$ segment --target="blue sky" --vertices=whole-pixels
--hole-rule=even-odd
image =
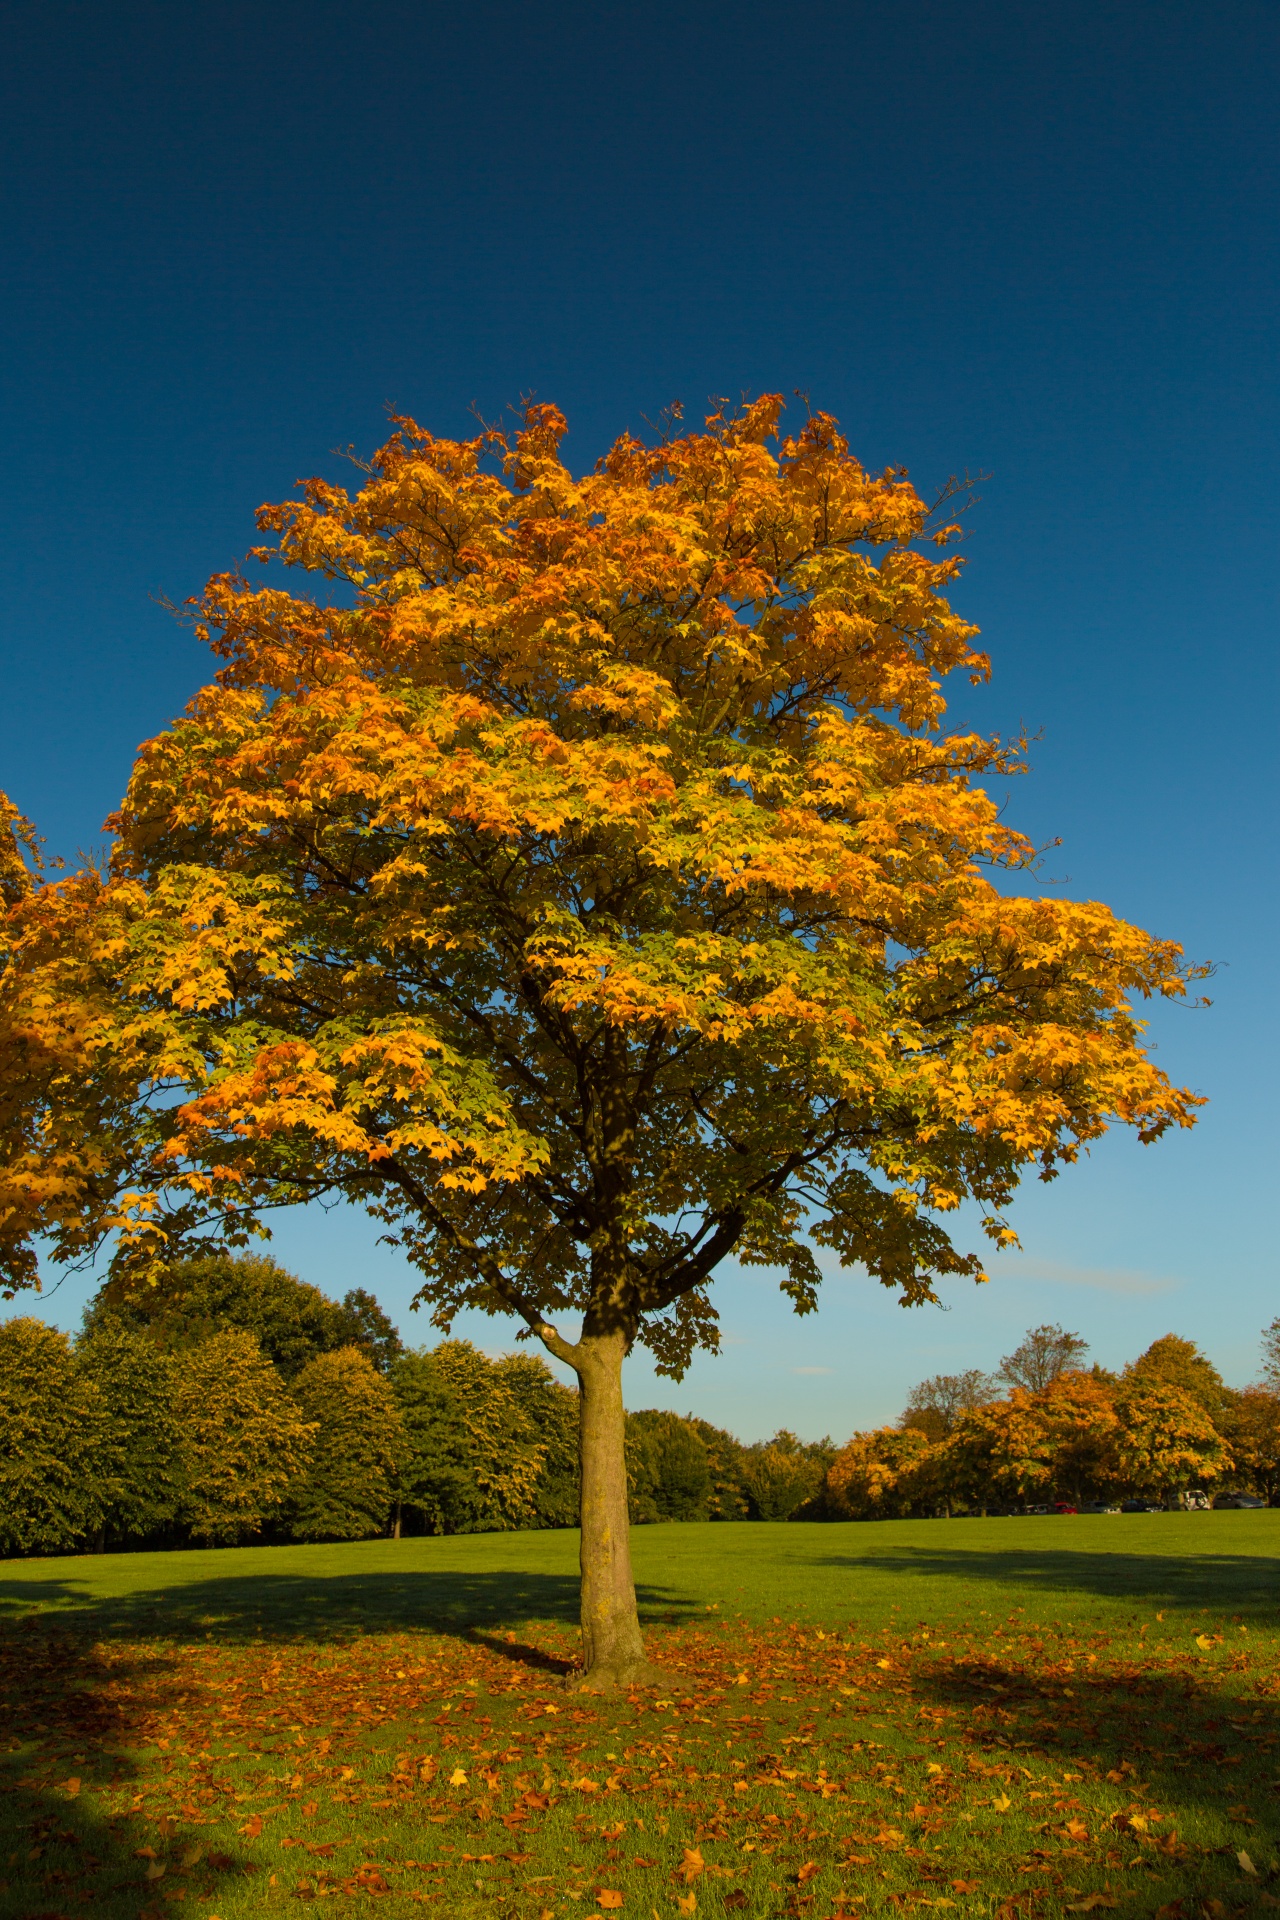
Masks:
[[[840,417],[867,463],[905,462],[923,491],[966,469],[984,478],[957,605],[982,624],[996,678],[956,707],[966,724],[1040,732],[1033,775],[1009,793],[1010,818],[1055,849],[1045,874],[1218,962],[1212,1011],[1161,1010],[1151,1030],[1170,1073],[1212,1097],[1196,1133],[1145,1151],[1119,1138],[1016,1210],[1025,1250],[997,1262],[990,1287],[949,1289],[951,1311],[905,1314],[857,1275],[831,1274],[822,1315],[795,1322],[765,1277],[727,1272],[718,1286],[727,1346],[676,1387],[633,1365],[631,1403],[692,1406],[742,1431],[846,1432],[894,1414],[923,1373],[997,1361],[1031,1322],[1061,1319],[1116,1364],[1171,1327],[1200,1341],[1233,1381],[1248,1379],[1276,1299],[1275,473],[1280,12],[1269,4],[914,5],[762,5],[424,6],[51,4],[12,15],[0,88],[3,551],[0,781],[62,851],[96,844],[139,742],[180,710],[209,668],[164,612],[251,544],[253,508],[382,437],[388,404],[453,433],[535,391],[570,415],[566,456],[581,466],[672,400],[797,388]],[[328,1289],[371,1283],[416,1338],[411,1279],[356,1218],[304,1216],[281,1225],[277,1254]],[[73,1326],[87,1286],[71,1279],[36,1309]],[[498,1347],[511,1331],[496,1322],[467,1330]]]

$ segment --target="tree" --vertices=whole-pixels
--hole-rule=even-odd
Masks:
[[[768,1441],[743,1448],[740,1470],[741,1484],[748,1499],[751,1517],[763,1520],[789,1520],[818,1495],[837,1451],[829,1440],[805,1443],[785,1428]]]
[[[448,442],[403,419],[350,494],[321,479],[258,517],[269,542],[252,556],[318,577],[318,596],[234,574],[214,578],[192,616],[221,663],[218,680],[138,755],[108,870],[30,882],[9,910],[0,1013],[0,1206],[11,1285],[30,1281],[37,1235],[70,1260],[110,1237],[116,1273],[146,1273],[202,1233],[243,1245],[271,1209],[339,1196],[365,1206],[417,1266],[439,1327],[465,1307],[514,1317],[577,1375],[581,1392],[583,1685],[600,1689],[648,1679],[628,1558],[622,1363],[637,1340],[674,1376],[718,1334],[708,1284],[725,1259],[776,1268],[797,1312],[817,1306],[816,1245],[918,1303],[948,1274],[983,1278],[980,1256],[953,1244],[947,1225],[971,1199],[998,1245],[1014,1238],[1003,1214],[1026,1170],[1049,1179],[1116,1121],[1148,1140],[1194,1119],[1195,1097],[1174,1088],[1144,1052],[1134,999],[1186,991],[1180,950],[1119,921],[1102,905],[1027,896],[1034,854],[979,783],[1021,767],[1020,749],[945,728],[944,677],[987,678],[973,629],[949,607],[957,526],[927,507],[900,470],[867,474],[825,414],[780,440],[777,396],[648,447],[625,434],[584,478],[560,462],[561,414],[530,405],[521,432]]]
[[[711,1479],[708,1451],[693,1425],[671,1411],[647,1410],[628,1415],[626,1425],[626,1454],[630,1489],[629,1518],[636,1522],[705,1520]]]
[[[546,1370],[530,1356],[520,1355],[492,1361],[467,1341],[448,1341],[428,1352],[402,1355],[390,1376],[405,1428],[403,1497],[433,1532],[508,1531],[539,1523],[540,1491],[550,1462],[554,1473],[563,1474],[567,1427],[572,1423],[571,1396],[546,1374],[548,1392],[537,1392],[528,1375]]]
[[[701,1440],[706,1450],[710,1477],[707,1498],[707,1517],[712,1520],[735,1520],[749,1518],[749,1508],[742,1482],[743,1446],[731,1433],[689,1413],[685,1420]]]
[[[951,1432],[959,1414],[969,1408],[981,1405],[994,1397],[995,1389],[990,1376],[978,1369],[969,1369],[959,1374],[932,1376],[912,1389],[902,1421],[903,1425],[920,1423],[911,1418],[924,1412],[937,1415],[939,1435]]]
[[[103,1412],[95,1386],[77,1367],[66,1336],[33,1317],[19,1317],[0,1325],[0,1552],[14,1554],[70,1552],[103,1524],[104,1496],[98,1469],[98,1451],[103,1429]]]
[[[304,1471],[317,1429],[303,1418],[273,1366],[248,1332],[231,1327],[180,1353],[175,1369],[174,1404],[182,1438],[184,1481],[182,1513],[196,1539],[227,1545],[254,1535],[280,1513],[292,1482]]]
[[[1272,1390],[1280,1392],[1280,1317],[1276,1317],[1264,1331],[1262,1337],[1262,1350],[1263,1358],[1262,1373],[1264,1381]]]
[[[1032,1394],[1041,1392],[1066,1371],[1077,1369],[1080,1361],[1088,1350],[1088,1343],[1076,1334],[1067,1332],[1056,1324],[1030,1329],[1019,1346],[1001,1361],[997,1376],[1010,1386]]]
[[[927,1498],[934,1490],[928,1470],[937,1450],[924,1432],[916,1428],[885,1428],[856,1435],[836,1454],[825,1478],[825,1503],[828,1511],[836,1518],[862,1519],[906,1517],[915,1511],[922,1497]]]
[[[1232,1478],[1275,1504],[1280,1497],[1280,1394],[1257,1385],[1236,1393],[1227,1392],[1216,1424],[1228,1446],[1232,1459]]]
[[[315,1434],[305,1466],[290,1482],[283,1515],[294,1538],[308,1540],[351,1540],[368,1538],[385,1530],[395,1498],[403,1443],[402,1423],[391,1390],[365,1353],[353,1346],[316,1356],[292,1382],[292,1395]]]
[[[175,1520],[183,1495],[182,1435],[174,1404],[174,1366],[171,1357],[148,1336],[108,1320],[98,1323],[91,1338],[83,1338],[76,1349],[77,1370],[93,1387],[102,1414],[94,1462],[101,1504],[101,1524],[105,1538],[120,1540],[145,1538]]]
[[[1212,1420],[1219,1415],[1223,1406],[1225,1389],[1221,1374],[1194,1343],[1171,1333],[1156,1340],[1141,1356],[1126,1367],[1122,1378],[1125,1386],[1135,1384],[1162,1384],[1177,1388],[1201,1405]]]
[[[1204,1407],[1185,1390],[1152,1379],[1127,1385],[1117,1397],[1117,1455],[1119,1470],[1126,1484],[1138,1491],[1167,1498],[1195,1481],[1217,1479],[1230,1465],[1230,1453]]]
[[[250,1333],[284,1379],[291,1380],[316,1356],[350,1346],[361,1346],[381,1372],[402,1348],[397,1332],[372,1295],[360,1288],[349,1291],[340,1305],[269,1258],[212,1252],[167,1264],[149,1287],[107,1283],[85,1312],[86,1336],[108,1321],[148,1332],[164,1347],[175,1349],[200,1343],[214,1332],[235,1327]]]

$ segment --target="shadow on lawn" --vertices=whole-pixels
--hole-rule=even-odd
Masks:
[[[0,1618],[34,1618],[101,1641],[161,1638],[233,1644],[247,1640],[331,1640],[363,1631],[426,1630],[474,1638],[534,1621],[576,1626],[579,1615],[579,1584],[576,1576],[503,1572],[393,1571],[321,1577],[293,1574],[235,1575],[106,1598],[81,1591],[73,1578],[40,1583],[38,1615],[32,1608],[32,1583],[0,1580]],[[637,1588],[643,1619],[675,1623],[694,1616],[695,1600],[652,1585]]]
[[[981,1583],[1048,1595],[1086,1593],[1102,1599],[1241,1615],[1272,1626],[1280,1622],[1280,1558],[1204,1553],[1194,1555],[1043,1549],[964,1549],[940,1551],[905,1546],[892,1552],[860,1556],[829,1555],[820,1564],[845,1569],[853,1576],[870,1568],[905,1581],[927,1581],[940,1598],[948,1581]]]

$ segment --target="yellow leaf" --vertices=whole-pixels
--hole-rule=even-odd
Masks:
[[[1239,1865],[1244,1872],[1252,1876],[1256,1876],[1258,1871],[1247,1851],[1239,1850],[1236,1856]]]
[[[1212,1650],[1214,1642],[1208,1635],[1202,1633],[1196,1636],[1195,1644],[1203,1650],[1206,1651]]]
[[[677,1898],[676,1903],[678,1912],[686,1916],[695,1914],[697,1907],[696,1895],[692,1891],[686,1896]]]
[[[1010,1797],[1006,1793],[992,1800],[992,1805],[996,1811],[1003,1813],[1008,1811],[1012,1804]]]
[[[595,1898],[600,1909],[609,1910],[621,1909],[624,1903],[624,1897],[622,1891],[607,1889],[601,1889],[596,1892]]]
[[[149,1881],[155,1881],[162,1877],[166,1871],[164,1863],[153,1860],[147,1865],[145,1878]]]
[[[705,1871],[705,1862],[700,1850],[686,1848],[681,1862],[675,1871],[689,1884]]]
[[[468,1777],[466,1772],[460,1767],[456,1767],[450,1776],[449,1785],[455,1787],[462,1786],[467,1784]]]

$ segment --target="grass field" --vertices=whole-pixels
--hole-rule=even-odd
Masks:
[[[397,1917],[432,1907],[456,1916],[813,1916],[940,1910],[1002,1917],[1114,1910],[1177,1920],[1280,1907],[1280,1512],[832,1525],[665,1526],[636,1531],[636,1572],[653,1652],[676,1677],[669,1697],[582,1701],[561,1687],[576,1646],[576,1534],[562,1533],[0,1563],[0,1673],[6,1700],[0,1912],[27,1920],[93,1912],[118,1920],[240,1920],[324,1899]]]

